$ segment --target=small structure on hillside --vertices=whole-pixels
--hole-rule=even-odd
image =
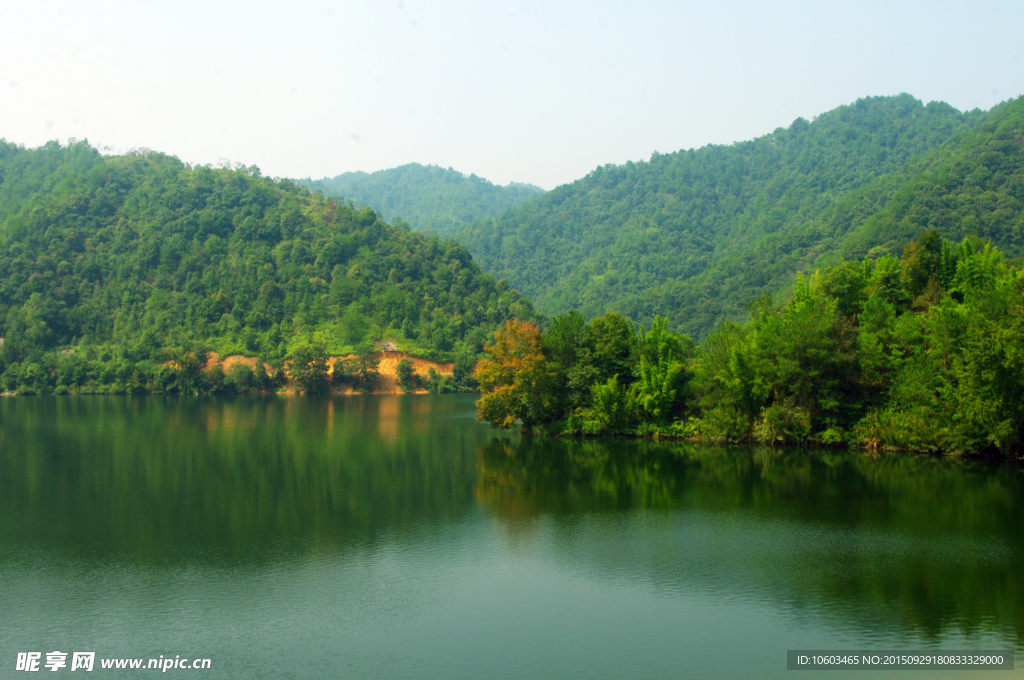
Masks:
[[[396,345],[388,340],[383,343],[382,351],[387,352],[397,352],[399,351]]]

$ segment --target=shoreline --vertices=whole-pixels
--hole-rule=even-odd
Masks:
[[[987,450],[960,453],[946,451],[863,445],[856,445],[845,443],[794,442],[780,441],[765,443],[755,441],[733,442],[725,440],[704,439],[694,435],[683,436],[650,434],[581,434],[544,432],[517,430],[521,437],[550,438],[565,440],[615,440],[688,442],[693,444],[730,447],[786,448],[829,449],[840,451],[860,451],[870,456],[908,453],[946,459],[998,461],[1002,462],[1009,461],[1024,464],[1024,457],[1009,453]]]
[[[400,394],[432,394],[426,389],[404,390],[398,382],[397,366],[403,360],[409,360],[413,366],[414,374],[423,381],[427,381],[431,368],[446,379],[454,375],[454,362],[440,362],[398,351],[381,351],[377,369],[377,376],[370,390],[355,389],[351,384],[330,384],[325,395],[347,395],[364,394],[377,395]],[[158,391],[134,388],[122,384],[112,383],[108,385],[78,386],[58,385],[52,391],[38,392],[1,392],[0,397],[78,395],[82,396],[127,395],[197,396],[193,393],[185,393],[178,391]],[[243,364],[253,369],[257,364],[259,358],[235,353],[222,358],[211,351],[203,368],[204,372],[219,368],[224,375],[237,365]],[[288,375],[289,361],[282,367],[288,382],[280,389],[251,392],[232,392],[214,391],[201,393],[221,396],[237,394],[264,395],[280,394],[289,396],[305,394]],[[334,361],[356,358],[354,354],[341,355],[330,355],[327,360],[328,379],[333,380]],[[263,361],[263,367],[267,374],[272,376],[278,369]],[[164,362],[163,366],[178,367],[172,362]],[[108,389],[116,387],[124,389]]]

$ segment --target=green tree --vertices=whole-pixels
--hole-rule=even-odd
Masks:
[[[686,385],[691,376],[686,369],[687,363],[693,358],[695,346],[688,336],[680,336],[668,330],[668,320],[656,315],[650,332],[645,332],[642,327],[638,340],[639,348],[638,378],[632,390],[637,406],[646,419],[661,428],[667,428],[674,418],[682,416],[686,406]]]
[[[648,325],[655,314],[668,314],[673,326],[701,341],[724,320],[742,321],[745,305],[765,290],[781,294],[799,270],[864,257],[873,247],[893,254],[931,225],[947,237],[963,238],[971,228],[949,214],[975,218],[980,236],[999,239],[1017,255],[1024,246],[1024,222],[1019,219],[1022,203],[1024,99],[987,112],[960,112],[942,103],[924,104],[907,95],[863,99],[742,143],[654,154],[647,161],[603,165],[587,175],[497,216],[462,226],[456,234],[486,269],[515,284],[549,315],[576,308],[590,318],[612,309]],[[870,224],[874,215],[886,214],[884,223]]]
[[[57,362],[62,350],[85,346],[106,348],[89,359],[103,365],[94,371],[75,372],[59,385],[68,391],[176,390],[198,392],[213,389],[218,380],[204,381],[186,365],[183,372],[165,350],[188,354],[194,344],[204,344],[220,356],[260,353],[262,359],[279,368],[298,339],[326,341],[331,354],[341,354],[387,328],[425,329],[405,339],[407,350],[451,361],[454,346],[475,354],[486,336],[510,317],[535,318],[530,302],[479,269],[465,248],[452,242],[411,233],[404,224],[386,225],[374,211],[314,195],[290,182],[263,177],[252,171],[187,166],[175,158],[152,152],[103,157],[81,145],[23,149],[0,142],[0,236],[5,248],[0,257],[0,367],[13,387],[50,390],[49,381],[35,369],[23,371],[23,361],[38,368]],[[141,364],[171,359],[176,387]]]
[[[289,369],[291,377],[301,388],[306,394],[319,394],[327,391],[329,387],[327,359],[328,355],[325,348],[322,344],[305,344],[297,347],[292,351]]]
[[[820,277],[817,272],[810,279],[799,276],[795,285],[793,299],[781,309],[768,311],[754,319],[756,368],[763,376],[771,396],[769,406],[785,416],[768,418],[774,422],[796,423],[798,429],[780,433],[767,426],[772,441],[799,433],[803,436],[811,433],[801,423],[809,422],[812,429],[848,428],[861,414],[861,404],[853,390],[859,376],[856,352],[856,329],[849,320],[838,313],[838,301],[827,296],[819,285]]]
[[[725,323],[709,336],[699,350],[693,362],[693,388],[700,410],[701,428],[708,439],[716,440],[739,441],[747,438],[768,397],[769,389],[764,377],[756,369],[751,329],[735,323]]]
[[[396,372],[396,383],[401,386],[404,391],[411,391],[420,386],[420,380],[410,359],[404,358],[397,363]]]
[[[167,351],[171,361],[178,370],[178,388],[182,393],[189,394],[196,392],[201,386],[200,377],[209,360],[209,349],[204,345],[200,344],[188,349],[183,347],[171,348]]]
[[[380,359],[380,353],[372,343],[364,343],[357,346],[352,369],[348,372],[355,377],[356,386],[366,389],[371,388],[379,376],[378,370]]]
[[[478,386],[474,373],[477,361],[476,355],[468,349],[464,348],[456,354],[453,366],[453,373],[451,381],[453,388],[460,391],[474,391]]]
[[[631,431],[634,424],[636,406],[632,392],[620,386],[617,377],[613,376],[605,382],[592,385],[590,391],[590,406],[578,410],[578,419],[581,433],[591,435],[619,434]]]

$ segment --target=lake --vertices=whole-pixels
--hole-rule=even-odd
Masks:
[[[832,672],[786,671],[787,649],[1012,650],[1024,661],[1024,468],[1014,464],[849,451],[701,446],[675,442],[543,439],[501,432],[474,420],[474,395],[301,398],[22,397],[0,400],[0,677],[13,677],[19,652],[65,653],[93,651],[99,677],[133,677],[133,672],[100,668],[101,658],[211,659],[209,670],[170,669],[168,674],[215,678],[606,678],[835,677]],[[958,672],[954,677],[1020,677],[1017,671]],[[862,671],[857,678],[906,677],[902,672]]]

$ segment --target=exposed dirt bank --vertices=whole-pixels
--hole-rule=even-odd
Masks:
[[[397,383],[397,366],[402,359],[407,359],[412,362],[414,371],[426,381],[431,367],[440,374],[450,377],[453,373],[453,362],[437,362],[419,357],[412,356],[402,352],[381,352],[381,357],[378,367],[379,376],[369,394],[398,394],[403,392]],[[221,358],[215,353],[211,352],[206,366],[207,370],[218,364],[226,374],[236,364],[244,364],[252,368],[256,366],[257,358],[240,355],[231,355]],[[353,394],[352,386],[332,386],[332,394]],[[333,373],[333,364],[336,359],[354,358],[355,355],[339,355],[328,358],[329,373]],[[270,374],[274,370],[270,365],[265,363],[264,368]],[[293,393],[294,389],[290,384],[286,392]],[[418,390],[414,393],[427,394],[427,390]]]

